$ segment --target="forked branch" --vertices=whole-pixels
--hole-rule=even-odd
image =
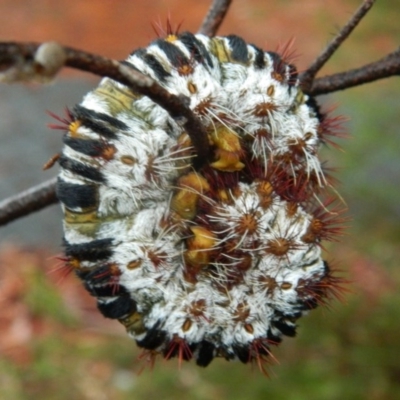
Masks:
[[[316,96],[350,88],[381,79],[397,75],[400,76],[400,46],[398,49],[378,61],[365,65],[362,67],[316,79],[314,80],[311,89],[306,92],[311,95]]]
[[[371,8],[375,1],[376,0],[364,0],[364,1],[349,20],[342,28],[334,38],[304,73],[300,75],[301,84],[304,91],[307,92],[311,89],[314,79],[319,71],[337,50]]]

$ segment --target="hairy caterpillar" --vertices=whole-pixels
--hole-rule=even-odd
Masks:
[[[72,111],[61,157],[57,193],[64,210],[65,250],[68,261],[91,294],[97,298],[99,310],[107,317],[119,320],[139,345],[154,355],[161,354],[166,358],[195,359],[198,365],[206,367],[215,357],[260,362],[268,355],[270,345],[279,343],[283,335],[294,336],[297,318],[324,301],[338,289],[338,278],[333,277],[329,266],[321,257],[321,240],[331,240],[340,230],[339,212],[328,211],[336,196],[324,167],[318,157],[318,149],[330,133],[329,120],[320,110],[315,100],[301,93],[296,68],[275,52],[266,52],[234,35],[210,38],[185,32],[168,36],[132,53],[124,63],[156,80],[171,93],[182,97],[206,127],[213,157],[195,168],[193,161],[196,155],[190,139],[182,127],[182,121],[176,120],[150,99],[106,78]]]

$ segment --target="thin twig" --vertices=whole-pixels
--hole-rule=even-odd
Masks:
[[[393,76],[400,76],[400,48],[376,62],[365,65],[362,67],[320,78],[315,80],[311,89],[305,93],[315,96],[325,94],[326,94],[371,82],[381,79]]]
[[[193,113],[187,103],[187,98],[180,96],[176,96],[170,93],[151,78],[124,64],[111,59],[71,48],[53,44],[47,44],[56,48],[56,56],[63,60],[54,71],[53,65],[55,56],[47,53],[49,68],[46,64],[47,60],[41,60],[41,64],[37,64],[37,56],[43,45],[28,43],[9,43],[0,43],[0,70],[6,79],[27,81],[41,79],[43,75],[53,77],[63,65],[104,77],[108,77],[127,86],[134,91],[150,98],[168,112],[177,122],[181,124],[190,137],[197,156],[194,161],[196,167],[207,160],[210,152],[207,134],[200,120]]]
[[[16,195],[8,198],[0,202],[0,226],[5,225],[10,222],[46,207],[57,202],[56,193],[55,195],[56,178],[53,178]]]
[[[200,33],[210,37],[214,36],[217,32],[224,19],[226,15],[232,0],[214,0],[206,16],[203,21],[198,33]]]
[[[374,4],[375,0],[364,0],[363,4],[359,7],[347,23],[342,28],[335,37],[326,47],[323,51],[314,61],[306,71],[300,75],[301,86],[305,92],[309,91],[313,83],[314,78],[320,70],[350,34]]]

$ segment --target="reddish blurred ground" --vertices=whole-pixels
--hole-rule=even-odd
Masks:
[[[105,320],[97,310],[94,299],[82,288],[74,274],[70,274],[68,269],[63,268],[64,263],[56,256],[39,249],[33,251],[8,245],[0,248],[0,309],[0,354],[4,357],[11,359],[16,363],[25,365],[32,361],[32,349],[31,345],[35,338],[57,333],[66,340],[71,340],[76,335],[82,340],[82,335],[87,338],[94,338],[99,335],[110,334],[125,334],[124,329],[118,324]],[[41,309],[47,298],[49,310]]]

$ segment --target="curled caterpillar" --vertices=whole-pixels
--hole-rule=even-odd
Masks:
[[[198,365],[206,366],[216,357],[259,362],[269,355],[269,347],[280,342],[283,335],[294,336],[298,318],[327,299],[336,282],[329,265],[321,258],[321,241],[331,239],[340,229],[335,218],[321,201],[331,185],[317,152],[327,133],[326,117],[313,99],[302,93],[295,67],[273,52],[266,52],[236,36],[210,38],[185,32],[154,41],[147,48],[134,51],[124,63],[154,79],[171,93],[184,98],[205,127],[213,156],[198,169],[192,164],[196,155],[190,139],[180,123],[150,99],[106,78],[73,109],[62,155],[58,160],[61,167],[56,191],[64,210],[64,242],[67,259],[90,293],[97,298],[98,307],[105,317],[119,320],[138,345],[154,355],[161,354],[166,358],[195,359]]]

